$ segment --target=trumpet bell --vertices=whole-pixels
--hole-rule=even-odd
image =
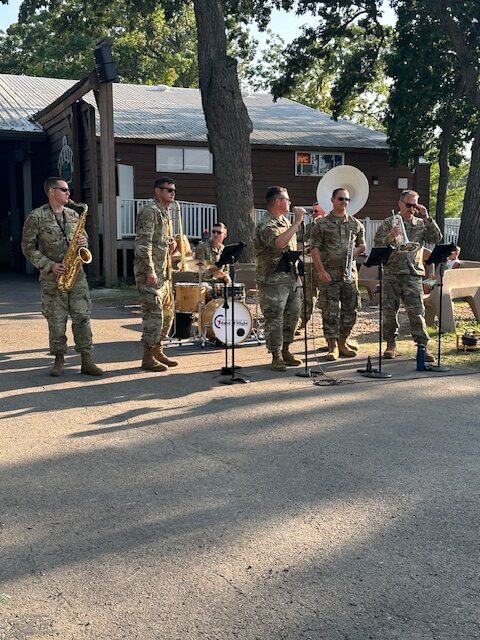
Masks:
[[[340,165],[330,170],[322,177],[317,186],[317,200],[319,204],[324,210],[331,211],[332,207],[331,199],[332,193],[335,189],[342,187],[348,190],[350,195],[350,202],[347,210],[350,215],[356,215],[365,205],[368,199],[369,193],[369,185],[368,180],[364,173],[355,167],[348,165]]]

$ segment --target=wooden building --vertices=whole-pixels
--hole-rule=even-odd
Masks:
[[[29,211],[46,201],[42,189],[43,180],[50,175],[62,174],[72,186],[72,199],[89,204],[88,230],[91,237],[95,267],[88,272],[91,277],[99,277],[104,258],[104,230],[116,235],[118,252],[133,243],[132,238],[121,238],[116,233],[118,213],[109,214],[106,221],[102,216],[99,129],[98,108],[94,91],[82,92],[75,81],[0,74],[0,172],[4,196],[0,204],[0,247],[2,254],[0,269],[24,271],[27,267],[21,255],[19,242],[23,221]],[[429,166],[416,156],[414,173],[406,167],[390,167],[388,159],[388,146],[384,134],[341,120],[335,122],[327,115],[286,99],[274,102],[269,94],[253,94],[243,96],[253,124],[251,139],[255,207],[264,208],[264,192],[272,183],[288,187],[293,204],[308,206],[314,201],[318,182],[328,169],[339,164],[352,164],[367,176],[371,192],[365,207],[357,216],[378,219],[385,218],[396,204],[401,189],[407,186],[420,192],[421,202],[429,203]],[[214,204],[216,200],[213,160],[207,145],[207,132],[198,89],[113,84],[113,140],[116,171],[116,195],[118,199],[143,199],[151,197],[154,180],[161,175],[170,175],[176,183],[178,200]]]

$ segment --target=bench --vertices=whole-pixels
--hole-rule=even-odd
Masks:
[[[469,303],[472,310],[477,321],[480,322],[480,267],[472,267],[466,266],[465,262],[462,262],[462,267],[458,269],[452,269],[445,271],[443,282],[442,307],[442,330],[449,332],[455,332],[455,321],[453,301],[462,299]],[[439,317],[440,307],[440,286],[437,284],[429,294],[424,297],[426,324],[433,327],[436,316]]]

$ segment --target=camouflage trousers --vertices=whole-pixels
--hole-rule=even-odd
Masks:
[[[292,343],[294,339],[294,334],[299,318],[301,302],[300,293],[300,286],[293,279],[291,283],[279,284],[258,283],[258,290],[259,302],[264,319],[264,327],[267,350],[271,353],[277,353],[281,351],[284,343]]]
[[[72,322],[72,329],[76,351],[81,353],[91,351],[92,347],[92,333],[90,324],[91,306],[91,299],[87,279],[80,274],[76,283],[69,292],[63,292],[58,289],[56,278],[51,280],[45,280],[41,282],[42,300],[42,313],[47,320],[49,332],[49,348],[52,355],[62,354],[66,352],[67,346],[66,328],[69,314]]]
[[[314,308],[315,302],[318,299],[320,282],[317,271],[314,265],[308,262],[305,266],[305,292],[300,317],[301,325],[307,324],[310,319]]]
[[[143,323],[142,332],[142,341],[148,346],[153,346],[164,341],[167,337],[173,322],[174,314],[174,307],[171,281],[166,281],[158,290],[147,286],[142,282],[137,280],[137,288],[139,292]]]
[[[412,335],[416,343],[427,344],[429,337],[426,327],[423,297],[422,276],[415,276],[407,274],[393,276],[389,275],[384,278],[382,287],[383,291],[382,299],[383,311],[383,327],[384,337],[387,342],[393,342],[398,335],[399,324],[397,315],[402,301],[408,316]]]
[[[355,279],[353,282],[339,281],[333,281],[329,283],[320,282],[318,304],[322,312],[323,328],[324,336],[327,340],[340,337],[349,337],[357,318],[357,312],[361,305],[359,290]]]

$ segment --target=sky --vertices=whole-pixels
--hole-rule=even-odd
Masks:
[[[280,34],[283,39],[287,42],[291,41],[299,32],[300,26],[308,21],[305,16],[300,18],[296,16],[289,15],[284,12],[275,11],[271,23],[271,29],[276,33]],[[7,5],[0,5],[0,29],[5,30],[12,23],[17,21],[19,7],[22,0],[10,0]],[[387,5],[384,9],[384,21],[391,24],[394,20],[394,14],[387,2],[383,3]]]

